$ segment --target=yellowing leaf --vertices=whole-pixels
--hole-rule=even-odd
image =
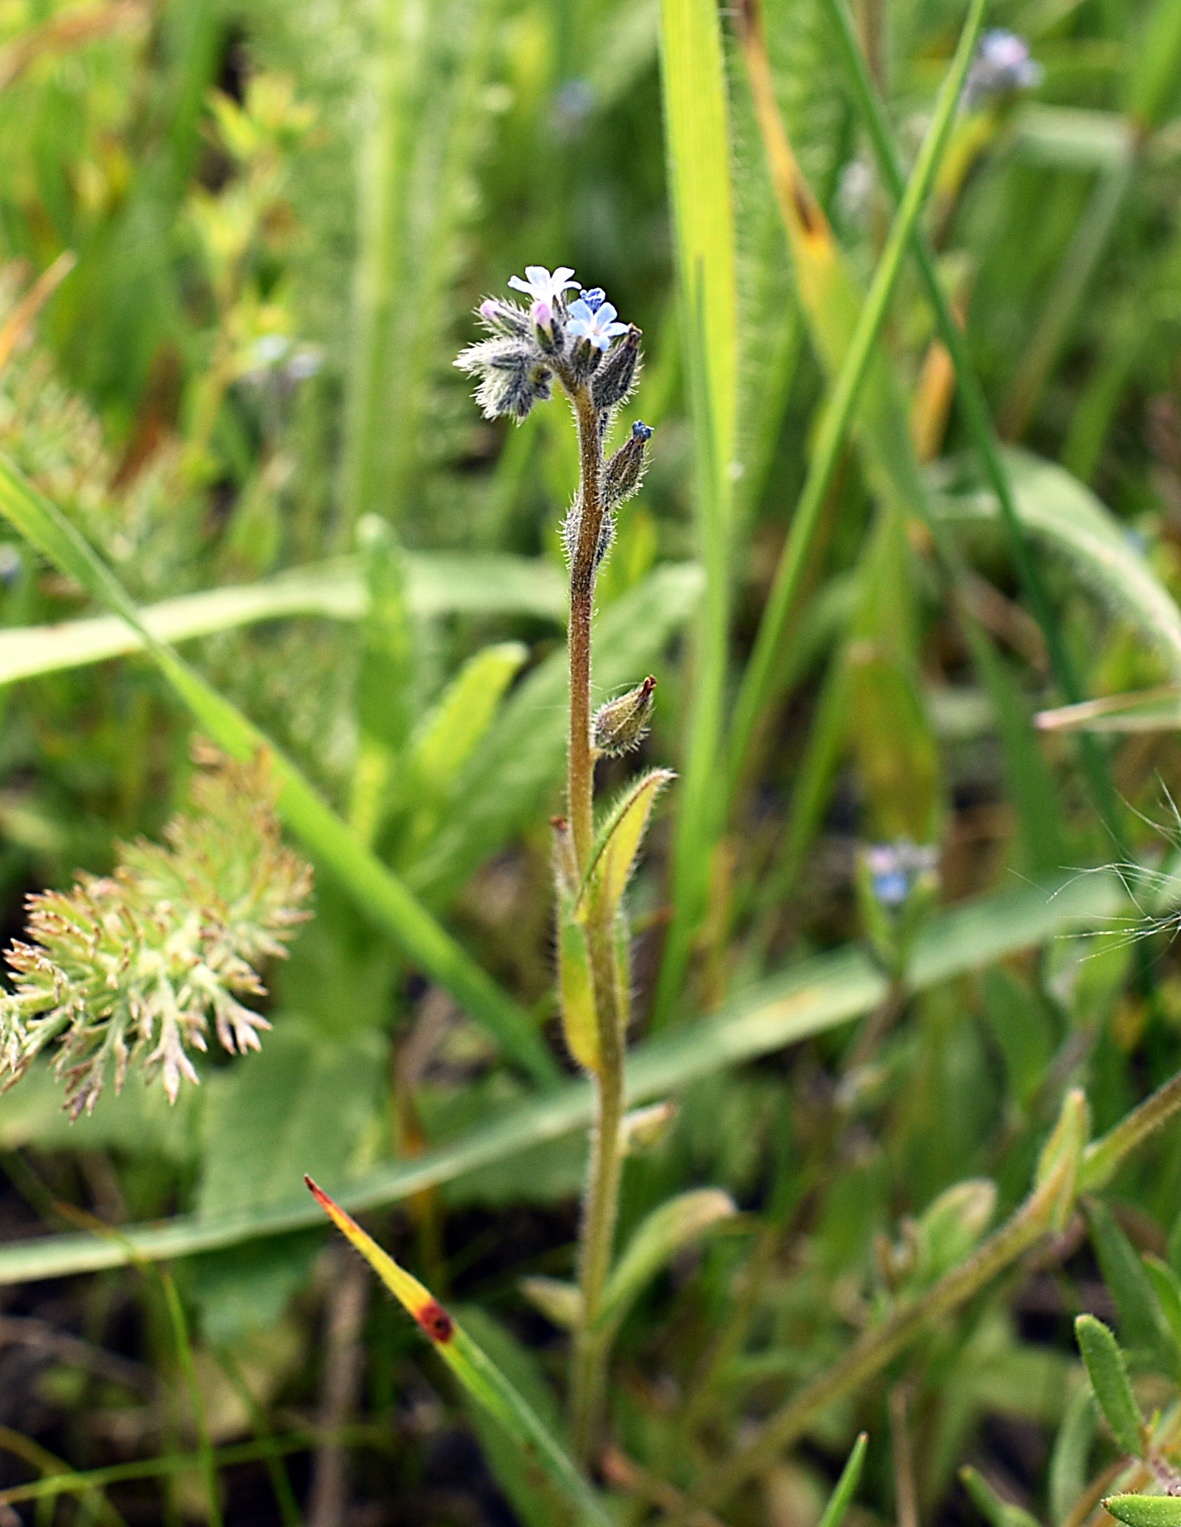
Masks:
[[[579,909],[584,910],[588,896],[599,897],[612,914],[617,909],[633,869],[654,803],[662,790],[676,776],[669,770],[654,770],[640,779],[623,797],[610,816],[600,835],[599,845],[588,874]]]
[[[330,1219],[368,1263],[423,1330],[466,1390],[500,1425],[527,1461],[542,1469],[547,1479],[578,1509],[576,1520],[594,1527],[612,1527],[612,1521],[591,1485],[584,1479],[538,1415],[481,1348],[418,1280],[396,1263],[369,1235],[308,1177],[307,1185]]]
[[[560,910],[560,923],[558,944],[559,996],[564,1035],[571,1056],[585,1069],[597,1073],[599,1064],[599,1044],[593,987],[588,954],[583,928],[571,910],[568,899],[563,897],[564,906]]]

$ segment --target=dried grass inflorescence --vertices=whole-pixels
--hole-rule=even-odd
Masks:
[[[108,876],[81,875],[71,890],[45,892],[29,897],[28,942],[15,942],[6,957],[13,988],[0,998],[0,1074],[10,1086],[40,1052],[57,1043],[54,1070],[65,1082],[65,1104],[72,1117],[93,1109],[111,1071],[119,1091],[129,1065],[141,1064],[149,1077],[160,1076],[169,1099],[175,1101],[182,1077],[199,1081],[189,1051],[206,1051],[210,1022],[220,1044],[230,1054],[256,1048],[269,1022],[239,999],[266,995],[259,971],[268,959],[282,957],[295,926],[306,919],[312,869],[281,843],[269,763],[264,754],[244,765],[202,749],[187,809],[170,820],[160,845],[143,839],[117,846],[117,868]]]

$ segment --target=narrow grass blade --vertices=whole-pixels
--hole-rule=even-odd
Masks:
[[[1074,575],[1112,611],[1135,626],[1166,665],[1174,682],[1181,682],[1181,609],[1148,562],[1101,500],[1060,466],[1021,450],[1008,449],[1002,457],[1011,502],[1023,534],[1029,534],[1070,561]],[[938,519],[963,525],[1000,514],[1000,503],[987,494],[967,492],[933,498],[933,507]]]
[[[665,1098],[698,1078],[767,1054],[866,1014],[881,1002],[888,989],[888,979],[863,950],[847,949],[806,961],[751,988],[714,1015],[643,1042],[630,1053],[627,1071],[628,1106]],[[907,978],[911,991],[921,991],[1077,929],[1109,924],[1131,908],[1125,889],[1114,870],[1031,884],[934,917],[918,940]],[[221,1248],[317,1223],[318,1214],[313,1205],[287,1202],[272,1209],[200,1218],[181,1216],[165,1224],[122,1227],[118,1238],[70,1234],[0,1247],[0,1285],[117,1267],[133,1260],[160,1260]],[[387,1205],[587,1127],[594,1113],[589,1084],[570,1083],[411,1161],[382,1164],[340,1192],[344,1205],[355,1213]],[[1101,1185],[1119,1153],[1096,1142],[1088,1153],[1085,1182],[1090,1189]],[[1152,1118],[1134,1116],[1130,1128],[1138,1141],[1152,1125]],[[20,1142],[1,1135],[9,1149]]]
[[[360,1226],[309,1178],[306,1183],[320,1206],[417,1323],[466,1391],[497,1421],[507,1436],[516,1444],[526,1462],[533,1463],[576,1509],[579,1519],[596,1527],[612,1527],[611,1518],[591,1487],[537,1415],[486,1354],[422,1284],[384,1252]]]
[[[1085,292],[1095,272],[1099,260],[1113,232],[1131,180],[1132,163],[1130,159],[1099,176],[1054,281],[1041,307],[1037,325],[1023,348],[1021,363],[1012,381],[999,419],[1000,433],[1005,439],[1016,440],[1025,434],[1049,376],[1065,345]]]
[[[730,735],[730,777],[732,790],[741,774],[756,726],[771,691],[775,666],[787,623],[797,603],[808,553],[864,381],[867,377],[905,253],[919,219],[949,137],[958,100],[983,17],[985,0],[973,0],[953,60],[943,80],[932,119],[863,305],[844,349],[832,328],[850,302],[848,278],[840,278],[841,262],[830,231],[791,154],[773,97],[762,38],[747,31],[744,51],[757,100],[763,98],[762,121],[765,141],[779,147],[781,161],[776,178],[796,257],[802,299],[830,366],[838,369],[821,421],[809,469],[735,705]],[[909,455],[909,443],[902,431],[874,432],[879,442],[884,434]],[[753,16],[756,8],[748,1],[744,11]],[[839,309],[833,312],[834,287]]]
[[[244,760],[263,750],[270,755],[279,786],[278,809],[315,858],[330,868],[357,899],[361,908],[388,929],[408,955],[457,999],[537,1081],[549,1084],[557,1073],[555,1064],[524,1011],[486,975],[389,870],[359,842],[291,762],[240,712],[144,626],[137,607],[114,575],[59,510],[34,491],[6,458],[0,455],[0,513],[59,567],[136,630],[150,656],[208,735],[229,754]]]
[[[222,1517],[216,1466],[208,1429],[203,1399],[197,1377],[187,1319],[174,1281],[170,1273],[165,1270],[158,1275],[164,1295],[180,1368],[188,1395],[197,1437],[198,1452],[205,1491],[207,1515],[210,1527],[221,1527]]]
[[[693,430],[699,553],[707,581],[694,654],[694,685],[689,711],[672,866],[673,921],[667,937],[653,1012],[654,1025],[666,1018],[683,983],[694,931],[705,909],[712,852],[721,821],[716,804],[729,637],[732,519],[738,376],[738,315],[733,202],[730,178],[730,145],[720,15],[714,0],[663,0],[661,7],[661,55],[668,175],[675,227],[682,342],[686,359]]]
[[[817,1527],[840,1527],[847,1513],[860,1481],[868,1445],[868,1434],[863,1432],[858,1435],[838,1481],[826,1505]]]
[[[920,223],[916,222],[911,235],[918,267],[934,309],[939,333],[951,356],[956,372],[958,396],[984,470],[996,495],[1016,571],[1046,641],[1053,672],[1068,702],[1077,703],[1084,697],[1056,615],[1026,537],[1002,457],[998,435],[964,335],[951,310],[937,274],[933,252]],[[845,0],[825,0],[833,23],[833,31],[884,182],[891,195],[900,200],[906,191],[902,165],[881,100],[856,36]],[[1105,757],[1092,742],[1084,739],[1080,751],[1090,788],[1102,817],[1118,843],[1121,839],[1119,806]],[[1121,144],[1126,142],[1126,131],[1120,135]]]

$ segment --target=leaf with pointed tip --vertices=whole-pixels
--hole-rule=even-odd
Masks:
[[[960,1470],[960,1477],[974,1503],[992,1527],[1041,1527],[1036,1518],[1019,1506],[1001,1498],[987,1479],[974,1468],[968,1466]]]
[[[605,1290],[598,1322],[600,1329],[610,1329],[618,1325],[647,1283],[679,1252],[699,1239],[718,1224],[736,1214],[736,1207],[730,1195],[719,1189],[701,1189],[680,1194],[656,1208],[643,1220],[612,1271]]]
[[[858,1435],[838,1481],[826,1505],[817,1527],[841,1527],[859,1483],[863,1469],[868,1443],[868,1434],[863,1432]]]
[[[532,1461],[577,1509],[581,1520],[595,1527],[611,1527],[611,1519],[588,1482],[582,1476],[538,1416],[482,1350],[421,1283],[391,1258],[358,1224],[309,1178],[306,1184],[333,1223],[364,1258],[417,1323],[467,1392],[496,1419],[527,1460]]]
[[[617,910],[633,870],[655,801],[667,784],[675,777],[672,771],[658,769],[650,772],[630,787],[618,801],[601,830],[578,909],[581,914],[592,897],[612,916]]]
[[[1119,1313],[1121,1333],[1129,1349],[1150,1359],[1154,1366],[1171,1376],[1177,1375],[1178,1347],[1159,1304],[1153,1284],[1136,1250],[1116,1222],[1109,1209],[1100,1201],[1092,1199],[1084,1204],[1092,1241],[1103,1276],[1115,1299]]]

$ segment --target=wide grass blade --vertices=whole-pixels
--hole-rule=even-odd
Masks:
[[[577,1512],[578,1519],[595,1527],[612,1527],[612,1520],[597,1495],[532,1408],[488,1356],[422,1284],[384,1252],[359,1225],[309,1178],[306,1183],[319,1205],[409,1313],[470,1396],[489,1413],[518,1448],[526,1462],[536,1466]]]
[[[674,216],[681,323],[693,432],[699,554],[706,576],[705,596],[693,654],[693,690],[689,707],[672,865],[673,922],[669,928],[653,1012],[654,1024],[667,1017],[684,981],[694,931],[705,909],[713,847],[721,824],[717,791],[729,637],[733,490],[738,382],[738,309],[729,130],[719,9],[711,0],[662,0],[661,58],[669,188]]]
[[[632,1050],[627,1069],[628,1106],[666,1097],[697,1079],[772,1052],[871,1012],[889,991],[888,978],[865,951],[848,949],[810,959],[753,987],[708,1018],[672,1029]],[[934,918],[917,940],[907,977],[909,989],[918,992],[1041,944],[1072,930],[1108,924],[1132,910],[1125,888],[1115,871],[1100,871],[998,893]],[[315,1206],[290,1200],[273,1208],[217,1217],[179,1217],[166,1224],[121,1227],[118,1238],[70,1234],[0,1248],[0,1285],[121,1266],[130,1260],[157,1260],[225,1247],[317,1223]],[[460,1138],[410,1161],[383,1164],[341,1190],[340,1198],[355,1213],[387,1205],[586,1128],[594,1115],[590,1085],[578,1081],[525,1104]]]
[[[286,572],[248,585],[228,586],[165,600],[139,610],[144,625],[159,641],[173,643],[272,620],[308,616],[351,622],[365,617],[369,592],[354,558],[340,558]],[[506,556],[473,557],[423,553],[406,555],[407,607],[418,617],[433,618],[449,614],[484,615],[524,615],[557,621],[564,617],[566,596],[558,568],[549,560]],[[0,684],[89,665],[144,649],[143,639],[120,617],[100,616],[0,631]]]
[[[135,604],[114,575],[61,512],[33,489],[6,458],[0,455],[0,512],[58,567],[135,629],[154,662],[212,740],[235,758],[248,759],[261,751],[269,754],[279,787],[277,806],[284,820],[321,864],[326,865],[356,898],[360,907],[392,934],[406,954],[454,997],[534,1079],[547,1084],[556,1076],[556,1066],[526,1014],[466,953],[390,871],[362,845],[298,770],[257,727],[167,646],[146,630]]]

